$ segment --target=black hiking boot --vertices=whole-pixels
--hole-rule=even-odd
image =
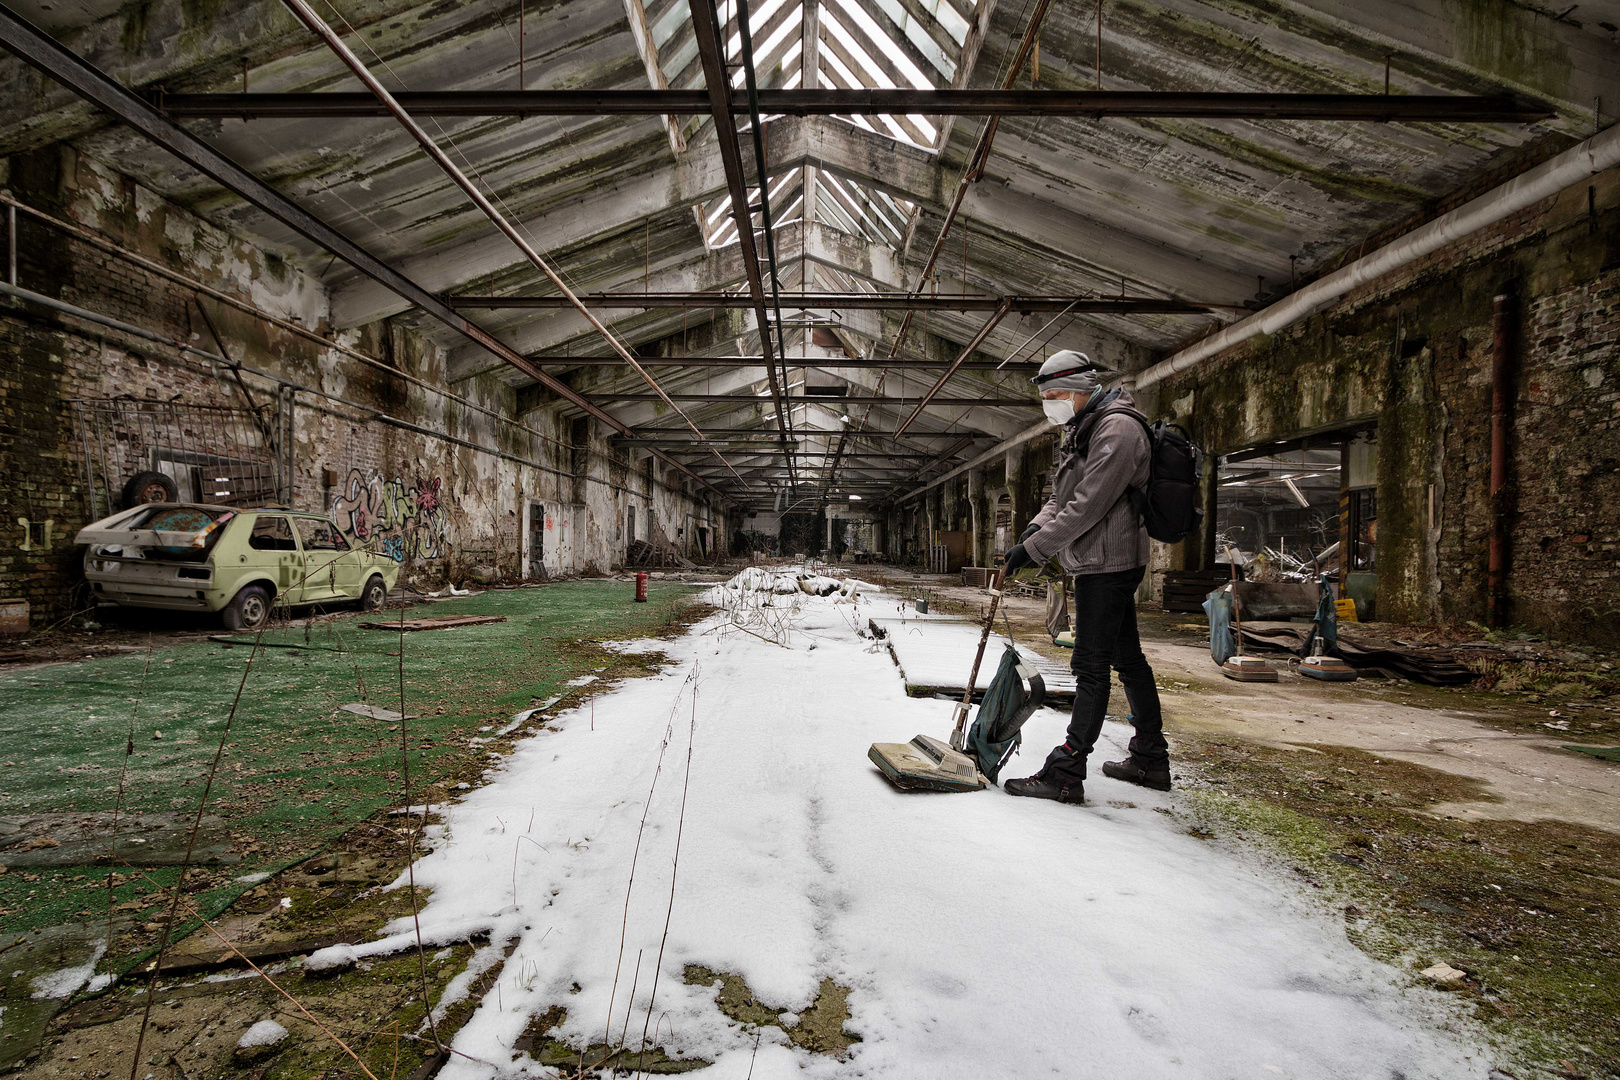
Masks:
[[[1171,776],[1167,762],[1160,765],[1146,765],[1133,755],[1119,762],[1105,762],[1102,767],[1103,774],[1109,777],[1152,789],[1169,791],[1172,787]]]
[[[1062,783],[1039,774],[1027,778],[1007,780],[1004,784],[1004,789],[1009,795],[1048,799],[1071,804],[1083,805],[1085,800],[1082,780]]]
[[[1040,771],[1027,778],[1007,780],[1003,786],[1007,793],[1016,796],[1039,798],[1080,805],[1084,803],[1083,773],[1085,761],[1063,744],[1053,750]]]

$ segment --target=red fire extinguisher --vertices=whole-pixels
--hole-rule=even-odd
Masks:
[[[649,574],[646,572],[638,572],[635,576],[636,589],[635,592],[635,602],[642,603],[647,602],[648,598],[647,592],[648,588]]]

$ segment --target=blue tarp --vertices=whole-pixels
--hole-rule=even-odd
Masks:
[[[1209,594],[1203,606],[1209,621],[1211,655],[1218,667],[1237,652],[1232,625],[1234,609],[1234,597],[1229,589],[1224,587]]]

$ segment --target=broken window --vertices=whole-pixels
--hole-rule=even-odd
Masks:
[[[1341,451],[1337,435],[1309,443],[1301,441],[1262,447],[1223,457],[1218,478],[1216,562],[1239,564],[1251,580],[1304,581],[1314,579],[1321,571],[1337,572],[1340,528]]]
[[[1374,571],[1376,567],[1377,523],[1377,505],[1376,488],[1357,489],[1349,493],[1349,517],[1351,545],[1349,568],[1353,571]]]
[[[347,551],[349,546],[347,541],[332,522],[321,518],[296,518],[300,538],[306,551]]]
[[[256,550],[285,551],[293,551],[297,549],[290,524],[285,517],[274,515],[260,515],[254,523],[249,539],[249,546]]]

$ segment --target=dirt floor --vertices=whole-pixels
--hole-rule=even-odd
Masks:
[[[80,646],[79,661],[0,666],[0,741],[7,766],[0,816],[44,841],[0,841],[0,863],[13,860],[0,879],[0,1067],[43,1079],[129,1076],[139,1038],[146,1073],[181,1080],[236,1076],[264,1080],[364,1075],[426,1080],[446,1059],[437,1048],[501,971],[500,952],[474,940],[316,973],[304,965],[313,949],[372,936],[389,919],[410,914],[411,890],[395,887],[436,804],[481,781],[489,762],[560,709],[660,666],[661,654],[607,651],[599,641],[679,632],[695,614],[690,585],[655,581],[652,605],[620,605],[625,582],[576,582],[421,605],[407,615],[506,614],[508,622],[406,635],[360,631],[352,617],[278,630],[281,648],[224,647],[198,628],[178,628],[147,643],[126,628]],[[1533,1067],[1506,1076],[1620,1077],[1620,782],[1620,765],[1564,747],[1620,743],[1620,702],[1610,657],[1542,642],[1511,642],[1524,659],[1486,661],[1475,685],[1450,690],[1385,679],[1323,686],[1284,669],[1275,685],[1238,685],[1223,678],[1211,660],[1201,619],[1142,609],[1144,644],[1161,686],[1181,796],[1173,812],[1194,837],[1272,859],[1343,912],[1347,932],[1363,949],[1414,974],[1443,962],[1458,974],[1444,985]],[[252,672],[220,769],[177,911],[176,934],[148,1007],[146,988],[197,799],[243,666]],[[560,1013],[524,1036],[556,1066],[613,1062],[656,1074],[691,1069],[653,1049],[632,1060],[613,1048],[551,1044]],[[965,616],[983,612],[985,594],[956,580],[864,566],[852,571]],[[132,836],[170,854],[111,860],[71,855],[115,806]],[[843,989],[829,984],[818,1003],[829,1023],[804,1022],[803,1045],[817,1053],[842,1054]],[[1065,661],[1043,632],[1044,603],[1011,597],[1006,608],[1018,640]],[[741,1016],[765,1008],[735,975],[692,969],[688,980],[715,983],[722,1007]],[[35,979],[74,966],[103,975],[65,998],[40,997]],[[342,703],[397,709],[401,641],[406,663],[406,723],[341,712]],[[288,1034],[270,1046],[236,1049],[239,1035],[258,1020],[276,1020]],[[401,813],[400,739],[410,748],[414,813]],[[1409,642],[1437,630],[1367,627]],[[1040,755],[1032,748],[1007,773],[1032,771]]]

